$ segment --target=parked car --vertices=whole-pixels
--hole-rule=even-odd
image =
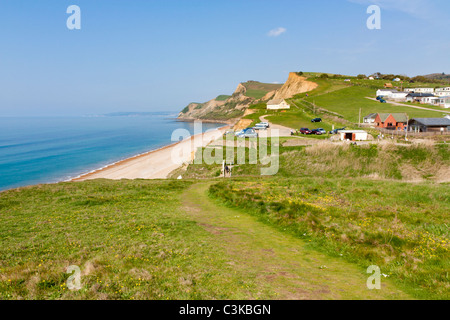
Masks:
[[[271,125],[267,122],[262,122],[258,124],[263,125],[267,128],[271,127],[269,126]]]
[[[224,136],[231,135],[229,134],[234,134],[234,131],[232,130],[227,130],[224,134]]]
[[[312,130],[312,134],[319,135],[325,134],[327,133],[324,129],[320,128],[316,129],[314,129]]]
[[[313,123],[322,122],[322,119],[320,118],[314,118],[316,119],[312,119],[311,122]]]
[[[387,103],[387,101],[383,99],[378,100],[381,102],[379,103]]]
[[[378,100],[378,101],[384,98],[381,96],[377,96],[376,100]]]
[[[265,124],[263,123],[259,123],[255,125],[254,129],[257,130],[267,130],[268,126]]]
[[[258,133],[252,128],[247,128],[243,130],[236,133],[236,136],[240,138],[256,138],[258,137]]]
[[[301,134],[309,135],[313,133],[312,132],[310,129],[306,128],[301,128],[300,131]]]
[[[343,128],[337,129],[335,129],[330,131],[329,133],[331,134],[335,134],[340,133],[338,132],[346,129],[346,127]]]

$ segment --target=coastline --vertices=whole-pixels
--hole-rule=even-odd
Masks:
[[[205,147],[213,141],[222,136],[224,132],[230,128],[230,123],[219,128],[192,136],[183,140],[165,146],[158,149],[149,151],[108,165],[98,169],[82,174],[77,177],[65,180],[69,182],[77,182],[95,179],[109,179],[113,180],[130,179],[166,179],[170,173],[183,165],[192,161],[196,150],[200,147]],[[178,150],[191,150],[191,152],[180,157],[178,162],[173,162],[173,153]]]

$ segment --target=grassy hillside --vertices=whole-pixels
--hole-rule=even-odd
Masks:
[[[282,86],[282,84],[275,84],[263,83],[255,81],[249,81],[241,84],[246,88],[246,93],[244,94],[248,97],[258,100],[262,98],[269,92],[280,89]]]
[[[319,85],[316,89],[310,92],[298,94],[287,101],[291,104],[291,109],[283,112],[275,111],[266,111],[263,104],[250,106],[250,109],[254,109],[256,112],[244,118],[251,119],[256,123],[261,115],[269,115],[268,120],[274,123],[296,129],[303,127],[307,127],[311,129],[318,128],[331,129],[333,125],[337,127],[347,126],[349,128],[355,128],[359,120],[359,114],[361,108],[361,119],[371,113],[407,113],[409,118],[420,117],[442,117],[445,110],[437,106],[419,105],[422,107],[436,110],[437,111],[426,110],[390,104],[381,104],[380,102],[366,99],[375,97],[376,90],[383,87],[385,80],[370,80],[351,78],[350,82],[344,81],[344,78],[323,78],[315,74],[304,74],[311,77],[307,80],[315,82]],[[324,121],[316,124],[311,123],[310,120],[317,117],[321,117]],[[416,83],[407,85],[423,86],[427,86],[427,83]],[[417,106],[417,104],[405,103],[410,106]]]
[[[188,182],[158,181],[94,181],[79,183],[66,183],[25,188],[0,193],[0,299],[207,299],[242,299],[248,297],[247,291],[254,292],[245,274],[236,273],[224,258],[225,253],[214,241],[214,236],[192,220],[183,209],[179,199],[182,192],[192,184]],[[66,268],[71,265],[78,265],[82,272],[82,289],[76,292],[68,290]]]
[[[124,299],[128,300],[145,299],[165,300],[232,299],[402,299],[411,298],[386,280],[383,284],[383,290],[368,291],[365,285],[367,276],[362,268],[313,250],[302,240],[265,225],[243,211],[227,208],[217,201],[211,201],[207,195],[208,186],[215,182],[201,183],[185,181],[114,181],[99,180],[79,183],[64,183],[23,188],[0,193],[1,224],[0,229],[0,299]],[[70,291],[66,283],[69,277],[65,270],[72,265],[79,266],[81,271],[81,290]],[[326,281],[332,276],[333,282]]]
[[[433,145],[429,144],[396,144],[396,141],[377,144],[371,144],[359,146],[335,144],[314,139],[292,138],[281,138],[280,143],[279,170],[276,176],[283,177],[358,178],[416,181],[446,181],[450,179],[448,169],[450,165],[450,149],[448,144]],[[220,175],[221,165],[214,164],[210,165],[204,163],[200,165],[189,164],[186,172],[175,172],[173,177],[177,177],[181,174],[186,178],[213,178]],[[248,164],[249,150],[248,145],[245,150],[246,162],[233,168],[233,176],[259,176],[262,164],[252,165]],[[237,148],[235,148],[234,159],[226,159],[237,164]],[[268,152],[270,155],[271,151],[269,140]],[[197,152],[204,152],[204,149]]]
[[[363,180],[292,178],[283,179],[242,179],[222,182],[211,187],[212,195],[235,207],[244,208],[264,222],[311,242],[314,247],[331,255],[343,257],[362,266],[375,265],[379,266],[384,274],[419,298],[450,299],[450,286],[448,271],[450,267],[450,252],[448,227],[450,206],[448,199],[450,198],[449,185],[423,184],[418,185],[393,182],[380,182]]]
[[[366,97],[375,97],[375,91],[370,88],[366,88],[358,86],[353,86],[318,96],[311,96],[305,99],[309,102],[341,115],[346,119],[357,124],[359,117],[359,109],[362,109],[362,117],[363,117],[371,113],[399,113],[404,112],[408,114],[410,118],[417,117],[442,117],[442,112],[436,112],[411,108],[388,104],[383,104],[377,101],[366,99]]]
[[[218,95],[220,96],[216,97],[216,101],[225,101],[231,97],[230,95]]]

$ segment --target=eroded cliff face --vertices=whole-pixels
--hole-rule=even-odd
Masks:
[[[237,87],[233,95],[224,100],[213,99],[204,103],[191,103],[180,113],[178,118],[181,120],[193,120],[197,119],[202,120],[229,121],[231,122],[238,119],[243,116],[245,112],[252,103],[265,102],[272,99],[287,99],[297,94],[307,92],[315,89],[318,85],[295,73],[290,73],[287,82],[277,90],[273,90],[274,84],[263,84],[258,82],[252,81],[244,83],[240,83]],[[262,85],[268,92],[260,99],[251,98],[247,96],[247,89],[246,85],[253,89],[255,88],[260,89]]]
[[[222,121],[220,120],[231,121],[240,118],[248,107],[256,100],[246,96],[246,88],[241,82],[238,86],[232,96],[223,101],[218,101],[217,98],[204,103],[191,103],[180,113],[178,118],[182,120],[191,120],[195,119],[206,120],[213,120]]]
[[[308,81],[306,77],[300,76],[297,73],[291,72],[288,79],[281,89],[277,90],[275,94],[272,99],[288,99],[299,93],[303,93],[311,91],[317,88],[318,84],[310,81]]]

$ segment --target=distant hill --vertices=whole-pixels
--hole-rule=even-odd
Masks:
[[[440,73],[433,73],[435,74],[424,75],[424,77],[435,80],[445,80],[450,82],[450,74]]]
[[[112,113],[105,114],[102,116],[109,117],[133,117],[152,116],[166,116],[174,113],[172,112],[116,112]]]
[[[201,103],[191,103],[181,111],[178,118],[184,120],[191,120],[195,119],[208,120],[214,120],[225,121],[240,118],[251,104],[261,99],[270,93],[275,94],[276,90],[280,89],[284,84],[271,84],[254,81],[248,81],[246,82],[240,83],[235,91],[232,95],[221,95],[207,102]]]

